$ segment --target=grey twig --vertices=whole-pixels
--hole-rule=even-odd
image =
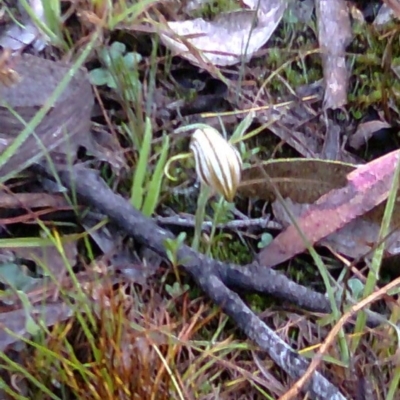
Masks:
[[[257,227],[263,229],[282,229],[282,226],[278,222],[271,221],[267,218],[256,218],[252,219],[240,220],[235,220],[224,223],[219,224],[216,226],[220,229],[228,229],[232,230],[243,229],[253,227]],[[195,218],[192,216],[188,216],[174,215],[166,217],[159,216],[152,218],[158,223],[164,225],[172,225],[185,227],[189,227],[191,228],[195,226]],[[203,230],[211,229],[213,222],[211,221],[204,221],[202,227]]]

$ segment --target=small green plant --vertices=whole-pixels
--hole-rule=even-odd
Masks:
[[[270,233],[266,232],[262,234],[260,240],[257,245],[258,248],[261,249],[267,246],[272,242],[273,238],[273,237]]]
[[[142,61],[142,57],[139,53],[133,52],[126,52],[126,45],[120,42],[114,42],[109,48],[105,48],[101,50],[99,57],[104,67],[96,68],[90,71],[90,78],[93,85],[98,86],[106,86],[112,89],[124,89],[124,97],[130,101],[134,100],[134,96],[140,88],[141,84],[139,80],[137,69],[138,64]],[[121,85],[121,77],[123,77],[123,85]]]
[[[186,238],[186,232],[182,232],[174,239],[166,239],[164,243],[168,258],[171,263],[179,286],[182,286],[182,284],[179,273],[178,266],[184,261],[178,259],[178,251],[184,243]],[[168,293],[172,295],[167,289]]]
[[[181,261],[179,260],[178,259],[178,251],[182,244],[184,244],[186,237],[186,232],[182,232],[174,239],[166,239],[164,243],[169,261],[171,262],[173,266],[178,266]]]
[[[355,278],[351,278],[348,282],[348,285],[351,291],[353,298],[354,298],[358,301],[363,298],[362,297],[362,296],[365,286],[359,279]]]
[[[149,171],[151,153],[152,133],[152,129],[150,119],[146,117],[145,127],[145,131],[142,144],[139,150],[139,158],[136,167],[133,179],[133,183],[131,189],[131,202],[134,207],[142,211],[144,215],[149,216],[153,214],[158,203],[163,179],[163,172],[167,159],[169,148],[169,137],[165,134],[159,157],[155,166],[154,170]]]
[[[167,292],[172,298],[176,298],[180,296],[190,289],[190,286],[187,284],[182,285],[177,281],[172,284],[173,285],[166,284],[165,288]]]

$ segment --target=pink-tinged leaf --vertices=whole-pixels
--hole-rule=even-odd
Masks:
[[[399,149],[358,168],[347,175],[348,183],[345,187],[332,190],[321,197],[300,216],[297,221],[298,226],[311,245],[315,243],[341,228],[356,218],[370,211],[387,199],[395,170],[399,157]],[[288,260],[306,249],[307,245],[293,224],[275,238],[273,242],[261,251],[258,258],[261,265],[271,267]]]

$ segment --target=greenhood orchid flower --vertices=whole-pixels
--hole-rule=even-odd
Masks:
[[[211,127],[196,129],[192,136],[190,148],[194,155],[196,167],[196,172],[202,183],[223,196],[228,202],[232,202],[241,179],[242,161],[241,157],[237,149],[230,143],[215,129]]]

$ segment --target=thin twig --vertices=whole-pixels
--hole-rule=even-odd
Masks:
[[[256,227],[262,229],[274,229],[278,230],[282,229],[282,225],[276,222],[271,221],[267,218],[252,218],[254,219],[240,220],[235,220],[224,223],[218,224],[217,229],[227,229],[231,230],[244,229],[252,227]],[[185,216],[176,215],[167,217],[157,216],[153,218],[156,222],[162,225],[170,225],[193,228],[195,225],[195,221],[194,217],[190,216]],[[211,221],[204,221],[202,227],[203,230],[207,230],[211,229],[213,222]]]

